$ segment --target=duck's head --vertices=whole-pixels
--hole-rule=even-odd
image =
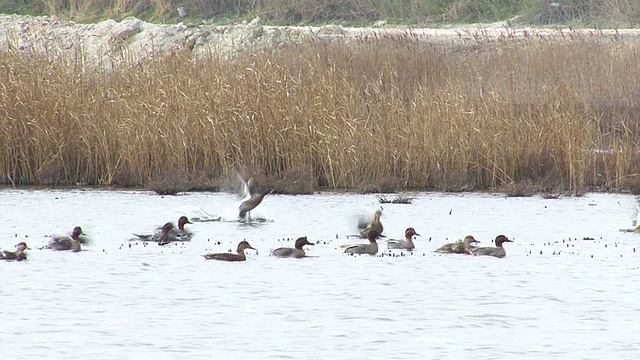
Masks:
[[[513,242],[513,241],[509,239],[504,235],[499,235],[495,238],[495,242],[496,246],[501,247],[503,243],[508,242]]]
[[[414,236],[421,236],[421,235],[417,233],[413,227],[410,227],[405,230],[405,238],[410,239]]]
[[[257,250],[251,246],[248,241],[244,240],[240,242],[237,247],[237,251],[238,253],[242,252],[247,249]]]
[[[379,209],[375,211],[374,216],[374,222],[378,221],[382,215],[382,210]]]
[[[17,244],[16,245],[17,250],[22,251],[26,250],[30,250],[30,249],[25,242],[21,242]]]
[[[314,244],[309,242],[306,236],[302,237],[299,237],[295,242],[295,248],[297,249],[301,249],[306,245],[314,245]]]
[[[476,240],[472,235],[468,235],[464,238],[463,242],[466,246],[470,245],[472,243],[480,243],[480,241]]]
[[[166,233],[172,230],[174,227],[173,223],[169,222],[166,223],[166,224],[161,227],[161,229],[162,233]]]
[[[367,234],[367,238],[370,242],[371,243],[376,243],[376,239],[381,235],[375,230],[369,230]]]
[[[185,224],[192,224],[186,216],[181,216],[179,219],[178,224],[179,228],[183,228]]]
[[[72,239],[79,239],[77,238],[81,235],[85,235],[83,232],[81,227],[79,226],[75,226],[73,230],[71,235]]]

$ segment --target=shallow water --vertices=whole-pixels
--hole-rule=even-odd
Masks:
[[[231,219],[237,200],[233,195],[200,193],[165,198],[145,192],[95,191],[30,191],[0,190],[0,247],[7,250],[23,239],[31,246],[28,262],[0,262],[3,317],[0,331],[3,359],[206,359],[217,358],[268,359],[609,359],[636,359],[640,352],[639,289],[640,234],[624,233],[618,229],[631,227],[635,209],[633,196],[602,194],[552,200],[479,194],[418,194],[411,205],[384,205],[383,222],[388,237],[400,238],[408,225],[420,232],[415,252],[395,257],[348,256],[340,253],[337,246],[358,241],[344,237],[355,232],[356,217],[379,207],[375,195],[268,196],[253,215],[270,221],[249,225],[231,221],[199,222],[187,227],[197,234],[191,243],[163,247],[127,242],[133,232],[150,232],[167,221],[177,221],[178,215],[198,216],[201,210]],[[432,253],[440,244],[472,234],[485,245],[501,232],[516,242],[506,244],[506,259]],[[79,254],[35,249],[48,242],[48,235],[68,233],[79,224],[94,242]],[[303,234],[320,243],[307,250],[313,257],[299,260],[270,258],[269,251]],[[230,250],[246,238],[259,252],[249,252],[245,263],[227,263],[203,260],[201,254]]]

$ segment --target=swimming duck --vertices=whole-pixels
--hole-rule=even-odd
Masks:
[[[382,234],[383,230],[383,226],[380,220],[383,211],[379,209],[374,212],[373,220],[368,224],[360,222],[357,226],[362,229],[360,232],[360,236],[364,238],[368,238],[368,232],[374,231],[378,234],[379,238]]]
[[[139,239],[144,241],[153,242],[158,242],[159,245],[165,245],[171,242],[179,242],[190,241],[194,234],[184,228],[186,224],[192,224],[186,216],[181,216],[178,221],[178,227],[177,229],[173,226],[168,234],[164,238],[162,242],[160,240],[164,233],[163,230],[164,226],[159,228],[154,234],[132,234]]]
[[[229,253],[218,253],[208,254],[204,255],[205,259],[210,259],[215,260],[235,262],[236,261],[246,261],[245,249],[251,249],[256,250],[246,240],[240,242],[237,247],[237,254]]]
[[[470,251],[475,250],[477,247],[470,244],[474,243],[480,243],[472,236],[468,234],[462,241],[458,241],[453,243],[449,243],[443,246],[436,250],[436,252],[443,253],[470,254]]]
[[[484,255],[497,257],[502,258],[506,256],[506,252],[502,245],[505,242],[514,242],[508,239],[505,235],[498,235],[495,240],[496,247],[480,247],[469,251],[469,253],[475,256],[479,256]]]
[[[166,237],[163,232],[160,239],[158,239],[158,245],[165,245],[171,242],[182,242],[189,241],[193,238],[193,233],[189,231],[184,228],[185,224],[192,224],[186,216],[181,216],[178,221],[178,227],[177,231],[174,227],[166,234]]]
[[[0,260],[6,260],[8,261],[13,260],[20,261],[27,260],[27,255],[24,250],[30,249],[25,242],[21,242],[16,245],[16,250],[15,252],[7,251],[0,251]]]
[[[370,244],[365,244],[345,245],[341,246],[344,253],[353,254],[366,254],[373,255],[377,254],[378,250],[378,245],[376,240],[380,234],[374,229],[368,231],[367,236]]]
[[[284,258],[292,257],[293,258],[301,258],[307,256],[302,246],[309,245],[315,245],[309,242],[306,236],[304,237],[299,237],[295,242],[294,248],[287,247],[283,247],[273,250],[271,254],[273,256]]]
[[[388,249],[398,249],[411,250],[415,249],[415,245],[413,241],[413,236],[422,236],[417,233],[413,227],[410,227],[405,230],[405,240],[388,240],[387,245]]]
[[[53,237],[49,244],[39,249],[45,248],[59,251],[63,251],[72,250],[73,252],[77,252],[81,251],[81,235],[85,235],[82,230],[81,226],[76,226],[73,230],[70,236],[59,236]],[[85,240],[85,242],[89,240]]]

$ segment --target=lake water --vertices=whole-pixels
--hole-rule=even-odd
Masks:
[[[350,256],[339,253],[338,245],[358,242],[345,236],[354,233],[357,215],[371,213],[380,206],[375,195],[321,194],[310,196],[268,196],[253,214],[269,221],[250,225],[232,221],[238,199],[232,194],[196,193],[164,198],[147,192],[94,191],[1,190],[0,195],[0,248],[9,249],[24,239],[32,249],[26,262],[0,262],[2,318],[0,329],[1,359],[527,359],[637,359],[640,354],[640,234],[619,232],[620,228],[630,228],[635,215],[634,196],[602,194],[546,200],[539,197],[511,198],[498,195],[419,193],[411,205],[385,205],[382,220],[388,237],[401,238],[406,227],[413,226],[420,235],[415,252],[395,257]],[[186,226],[197,234],[191,243],[163,247],[128,242],[133,232],[147,232],[184,214],[194,218],[203,212],[224,217],[230,221],[200,222]],[[433,250],[450,240],[457,240],[471,233],[486,246],[500,233],[516,241],[505,244],[507,258],[433,254]],[[81,253],[36,250],[54,234],[66,234],[79,224],[94,242]],[[269,251],[303,235],[321,243],[309,248],[306,260],[270,258]],[[232,250],[241,239],[247,239],[259,252],[248,251],[247,262],[229,263],[203,260],[201,254]]]

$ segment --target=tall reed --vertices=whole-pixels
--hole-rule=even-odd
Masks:
[[[271,178],[284,178],[293,172],[310,176],[320,188],[355,188],[392,181],[404,188],[451,190],[496,188],[508,184],[530,182],[540,189],[555,188],[576,191],[592,188],[611,189],[638,188],[638,140],[640,117],[640,73],[637,42],[579,35],[550,41],[504,39],[501,43],[475,50],[459,50],[428,45],[409,34],[400,36],[372,37],[353,43],[316,43],[254,53],[230,62],[219,60],[212,49],[211,55],[196,59],[187,53],[177,53],[142,63],[118,63],[103,73],[84,73],[81,54],[69,60],[73,67],[32,54],[14,52],[0,53],[0,183],[17,185],[46,184],[142,185],[154,178],[171,174],[222,176],[240,164]]]

